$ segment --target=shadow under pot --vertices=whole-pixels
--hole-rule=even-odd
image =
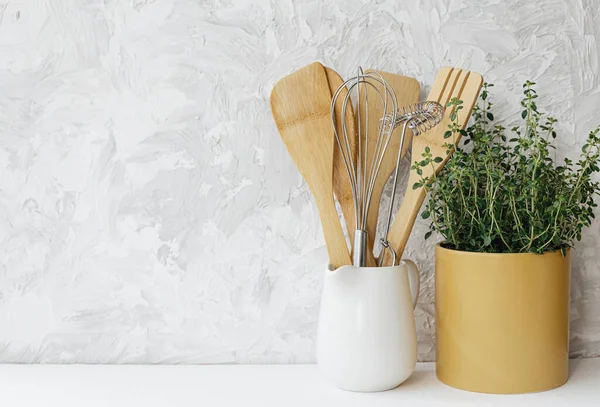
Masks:
[[[515,254],[467,252],[449,249],[438,244],[435,254],[436,370],[438,379],[449,386],[475,392],[506,394],[537,392],[553,389],[565,383],[568,377],[570,267],[570,250],[564,257],[560,251],[542,254],[524,253]]]

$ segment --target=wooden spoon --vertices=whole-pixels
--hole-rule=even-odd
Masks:
[[[350,257],[343,232],[334,203],[332,181],[333,175],[334,135],[330,112],[331,95],[325,69],[320,63],[315,62],[287,76],[276,83],[270,97],[271,110],[282,139],[291,157],[310,188],[317,205],[331,265],[337,268],[351,263]]]
[[[458,98],[463,101],[463,108],[458,115],[458,124],[462,129],[466,126],[478,97],[483,81],[482,76],[477,73],[450,67],[444,67],[438,73],[427,100],[436,101],[444,106],[454,97]],[[388,237],[391,246],[396,252],[397,258],[401,259],[413,226],[423,201],[426,195],[426,190],[422,187],[413,190],[413,185],[421,178],[415,171],[411,171],[409,177],[406,193],[400,208],[392,224]],[[447,108],[443,119],[436,127],[413,138],[412,147],[412,161],[420,160],[424,151],[428,146],[434,157],[443,157],[442,162],[423,168],[423,177],[427,177],[439,172],[443,167],[452,153],[446,154],[447,148],[442,146],[449,140],[443,137],[451,122],[450,117],[454,109]],[[391,252],[385,251],[384,265],[389,265],[391,261]],[[457,143],[460,138],[460,133],[456,139]]]
[[[376,236],[379,209],[381,197],[386,183],[393,172],[396,166],[401,133],[401,128],[395,130],[390,141],[388,148],[385,153],[379,173],[374,186],[371,203],[368,214],[367,223],[367,230],[369,242],[367,251],[371,256],[373,252],[374,240]],[[387,83],[392,87],[396,94],[398,108],[418,102],[420,91],[420,86],[418,81],[413,78],[380,71],[368,70],[367,72],[376,72],[380,74]],[[374,151],[375,147],[376,137],[371,136],[377,134],[378,130],[378,123],[383,115],[383,105],[380,103],[372,103],[369,107],[368,111],[369,121],[369,151]],[[378,85],[378,89],[369,86],[367,89],[367,97],[371,100],[378,98],[377,90],[383,93],[383,87]],[[409,146],[413,135],[412,131],[407,130],[402,155],[404,156]],[[361,121],[365,124],[365,118],[361,116]],[[368,165],[371,164],[372,157],[369,157]],[[365,111],[360,111],[363,116]]]

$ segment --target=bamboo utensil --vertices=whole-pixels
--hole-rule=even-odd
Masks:
[[[465,128],[480,91],[483,81],[482,76],[477,73],[450,67],[444,67],[438,73],[427,100],[437,101],[444,106],[454,97],[463,100],[463,109],[458,118],[460,127]],[[419,210],[426,195],[425,189],[420,187],[413,190],[413,186],[420,178],[415,171],[411,171],[409,177],[406,193],[401,206],[392,224],[388,237],[389,243],[394,249],[397,256],[401,258]],[[428,147],[434,157],[438,156],[444,159],[439,163],[434,163],[432,167],[422,168],[424,178],[439,172],[446,163],[450,155],[446,153],[447,148],[442,146],[448,141],[443,137],[450,121],[450,117],[454,109],[446,109],[442,122],[436,127],[413,139],[412,160],[418,160]],[[385,251],[384,265],[391,264],[391,255]]]
[[[272,91],[270,99],[272,114],[285,146],[308,185],[317,205],[331,265],[336,268],[350,263],[350,257],[341,225],[337,213],[333,197],[333,175],[334,133],[330,113],[331,94],[325,69],[320,63],[315,62],[287,76],[276,83]]]
[[[381,164],[379,175],[376,180],[373,189],[372,197],[373,203],[370,207],[367,222],[367,233],[369,237],[368,251],[369,255],[373,253],[374,241],[376,235],[381,196],[385,186],[390,176],[395,171],[397,160],[397,152],[399,148],[400,140],[400,131],[393,131],[390,144]],[[381,71],[369,70],[366,73],[377,73],[390,85],[396,95],[398,107],[408,106],[415,103],[419,100],[420,88],[419,82],[413,78]],[[378,121],[383,117],[382,104],[376,104],[368,108],[368,124],[370,133],[376,134],[377,131]],[[371,100],[375,99],[377,95],[382,89],[382,85],[374,83],[374,87],[367,87],[367,97]],[[408,149],[413,135],[412,131],[409,129],[406,133],[403,149],[400,156],[403,157]],[[362,121],[365,122],[366,118],[363,111]],[[374,146],[370,146],[370,151],[373,151]],[[369,159],[369,164],[372,160],[372,155]]]

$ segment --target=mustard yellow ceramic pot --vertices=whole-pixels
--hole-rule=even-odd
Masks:
[[[436,323],[436,372],[439,380],[452,387],[477,392],[505,394],[536,392],[552,389],[563,385],[568,377],[569,310],[570,280],[570,251],[564,258],[560,251],[543,254],[497,254],[466,252],[448,249],[438,245],[436,249],[435,267]]]

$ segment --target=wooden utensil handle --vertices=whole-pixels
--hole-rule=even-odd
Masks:
[[[330,262],[335,268],[351,264],[351,260],[346,241],[336,208],[333,197],[327,198],[316,199],[322,227]],[[312,194],[316,197],[316,194]]]
[[[410,177],[408,187],[402,203],[390,229],[388,236],[388,240],[391,246],[399,257],[399,259],[404,251],[414,224],[426,195],[426,190],[422,187],[415,190],[412,189],[413,177]],[[386,249],[383,264],[385,266],[391,265],[391,253]]]

